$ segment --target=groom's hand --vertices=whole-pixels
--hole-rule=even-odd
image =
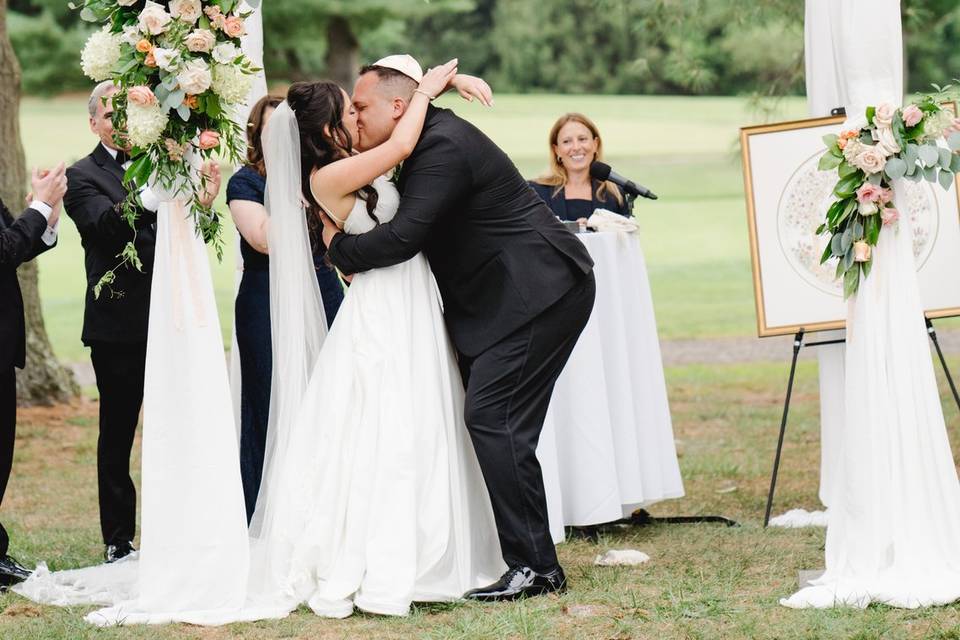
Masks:
[[[323,225],[322,240],[325,246],[329,248],[333,238],[341,231],[337,226],[324,211],[319,210],[319,216]]]

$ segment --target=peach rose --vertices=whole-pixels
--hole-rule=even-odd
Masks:
[[[196,29],[189,34],[185,39],[185,44],[189,51],[206,53],[210,52],[216,43],[216,37],[210,30],[204,29]]]
[[[853,247],[854,249],[854,258],[855,262],[869,262],[871,258],[871,247],[866,241],[859,241],[854,243]]]
[[[220,136],[218,132],[210,130],[204,130],[199,137],[199,145],[200,149],[207,150],[219,146],[220,142]]]
[[[903,109],[902,116],[904,122],[907,127],[912,127],[918,124],[923,119],[923,112],[915,105],[910,105]]]
[[[244,20],[236,16],[231,16],[226,19],[222,29],[230,38],[238,38],[246,34]]]
[[[886,207],[881,210],[880,215],[883,225],[889,225],[893,224],[897,222],[899,218],[899,212],[896,208],[890,207]]]
[[[135,105],[143,107],[151,106],[157,104],[158,101],[155,95],[149,87],[142,85],[132,87],[128,91],[128,102]]]
[[[158,35],[164,33],[167,29],[169,24],[172,20],[172,16],[164,10],[163,6],[151,0],[147,0],[146,4],[139,16],[139,21],[140,30],[144,33],[152,35]]]
[[[146,53],[150,52],[153,47],[152,43],[146,39],[140,39],[136,45],[136,50],[141,53]]]
[[[198,99],[196,95],[186,95],[182,103],[183,105],[188,107],[189,109],[196,110],[198,106]]]
[[[212,20],[221,14],[221,8],[217,5],[209,5],[202,10],[207,16],[208,18]]]
[[[169,6],[171,14],[182,21],[192,24],[198,20],[202,12],[200,0],[172,0]]]
[[[144,62],[145,66],[152,67],[157,67],[157,63],[154,54],[153,49],[146,54]]]
[[[873,121],[876,126],[881,127],[890,127],[897,108],[895,108],[891,103],[883,103],[876,107]]]

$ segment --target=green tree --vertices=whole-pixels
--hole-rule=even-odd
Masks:
[[[470,11],[474,3],[467,0],[270,0],[263,12],[265,39],[264,63],[269,76],[296,79],[316,76],[322,73],[342,86],[352,86],[360,66],[361,37],[376,30],[390,19],[420,17],[439,12]]]

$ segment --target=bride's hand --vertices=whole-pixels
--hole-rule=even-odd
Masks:
[[[475,98],[483,105],[489,107],[493,106],[493,93],[491,88],[488,83],[481,78],[464,74],[456,74],[451,82],[451,86],[455,88],[461,97],[471,103]]]
[[[429,69],[424,75],[419,85],[418,90],[426,94],[432,99],[444,92],[456,75],[457,71],[458,59],[455,58],[443,65]]]

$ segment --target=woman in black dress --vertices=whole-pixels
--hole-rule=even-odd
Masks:
[[[577,113],[569,113],[560,117],[552,127],[549,138],[550,152],[550,168],[548,172],[530,183],[535,190],[561,220],[570,221],[585,221],[598,208],[606,209],[625,216],[631,216],[620,190],[612,183],[592,179],[589,172],[591,163],[595,160],[602,160],[602,141],[596,125],[584,115]]]
[[[241,373],[240,445],[241,471],[248,522],[253,514],[261,481],[271,393],[272,355],[270,310],[269,264],[267,234],[269,219],[263,202],[266,182],[261,137],[269,116],[282,101],[283,97],[265,96],[253,106],[247,125],[248,150],[246,164],[231,177],[227,187],[227,202],[235,224],[241,236],[240,245],[244,271],[235,304],[235,323]],[[328,326],[332,323],[343,298],[343,290],[337,274],[325,261],[325,248],[320,241],[314,244],[314,264]]]

